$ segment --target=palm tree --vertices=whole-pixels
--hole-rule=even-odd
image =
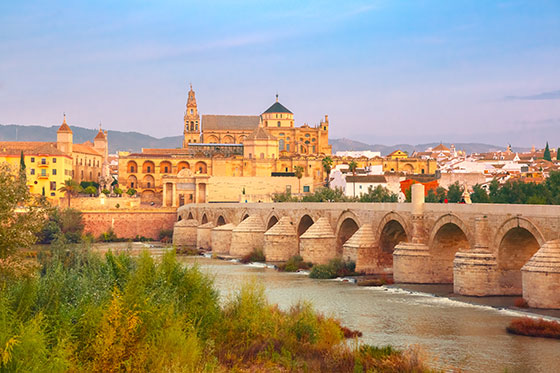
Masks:
[[[72,179],[69,179],[64,182],[64,185],[57,191],[66,193],[66,197],[68,198],[68,207],[70,207],[71,196],[72,197],[78,194],[82,189],[79,183]]]
[[[358,165],[357,164],[353,159],[348,165],[350,173],[351,171],[352,173],[353,174],[351,175],[356,176],[356,170]],[[355,179],[353,182],[353,196],[355,199]]]
[[[295,176],[298,178],[298,194],[302,193],[301,192],[301,179],[303,176],[304,167],[299,165],[294,167]]]
[[[329,177],[332,167],[333,161],[331,157],[330,156],[326,156],[326,157],[322,159],[322,165],[327,175],[326,180],[326,187],[328,188],[330,184],[330,177]]]

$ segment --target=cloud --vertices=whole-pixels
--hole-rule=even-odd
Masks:
[[[505,99],[508,100],[555,100],[560,99],[560,90],[555,90],[557,91],[552,91],[539,93],[534,95],[522,96],[506,96]]]

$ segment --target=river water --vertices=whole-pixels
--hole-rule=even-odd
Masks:
[[[405,348],[417,344],[427,354],[432,367],[451,371],[450,366],[470,372],[518,372],[560,372],[560,340],[509,335],[504,330],[512,318],[525,315],[521,312],[471,304],[456,300],[402,288],[398,286],[378,287],[359,287],[350,283],[334,280],[314,280],[300,274],[278,272],[273,269],[244,265],[208,258],[182,257],[185,263],[198,263],[202,271],[214,277],[215,284],[223,299],[229,296],[245,281],[257,281],[264,284],[269,301],[285,309],[301,300],[310,301],[319,312],[336,317],[346,326],[363,332],[362,342],[376,345],[392,345],[399,348]],[[435,293],[442,289],[434,286]]]

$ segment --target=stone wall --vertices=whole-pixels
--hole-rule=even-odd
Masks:
[[[138,208],[142,200],[138,197],[123,196],[121,197],[89,197],[79,196],[71,199],[70,207],[81,210],[99,210],[122,209]],[[68,207],[68,201],[65,197],[58,200],[58,205],[62,208]],[[119,207],[116,207],[117,203]]]
[[[129,238],[133,238],[138,235],[155,239],[159,239],[160,231],[164,229],[171,230],[176,220],[176,213],[174,209],[160,209],[156,211],[143,210],[135,211],[82,211],[83,220],[85,227],[85,233],[90,233],[97,237],[103,233],[112,229],[118,237]]]

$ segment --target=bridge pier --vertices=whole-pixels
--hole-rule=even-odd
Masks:
[[[343,246],[343,259],[347,261],[354,261],[356,264],[356,271],[368,274],[374,274],[387,273],[387,263],[381,259],[383,256],[380,248],[376,242],[374,232],[371,224],[363,224],[351,237]],[[388,272],[392,272],[392,269]]]
[[[206,249],[212,249],[212,243],[211,236],[212,230],[215,226],[212,222],[208,222],[197,227],[197,235],[196,242],[197,248]]]
[[[412,242],[402,242],[395,247],[393,254],[393,277],[395,282],[404,283],[435,283],[432,268],[432,259],[429,248],[426,244],[427,236],[425,229],[424,208],[424,186],[421,184],[413,184],[411,188],[412,198]]]
[[[298,242],[295,228],[288,217],[284,215],[277,223],[264,233],[264,253],[267,261],[278,262],[287,261],[289,258],[298,254]]]
[[[489,249],[489,240],[490,234],[487,217],[479,217],[475,219],[475,245],[473,250],[461,250],[455,254],[453,273],[453,277],[454,293],[471,296],[478,296],[499,295],[500,292],[497,286],[499,279],[498,266],[496,256]]]
[[[175,246],[184,247],[195,248],[197,244],[197,228],[199,224],[196,220],[192,219],[185,219],[175,223],[173,231],[173,243]]]
[[[212,247],[212,252],[219,255],[229,255],[230,251],[232,232],[236,225],[230,223],[229,224],[221,225],[216,227],[212,229],[211,237]]]
[[[545,243],[522,268],[522,277],[523,297],[527,302],[530,307],[556,309],[560,308],[560,240],[556,239]]]
[[[255,250],[263,250],[264,244],[264,239],[265,227],[260,217],[256,214],[248,217],[232,230],[230,251],[229,255],[237,257],[242,257],[249,254]]]
[[[336,237],[328,220],[326,217],[321,217],[302,235],[300,237],[300,254],[304,261],[311,262],[314,264],[327,264],[332,259],[336,258],[337,254],[336,247]]]

